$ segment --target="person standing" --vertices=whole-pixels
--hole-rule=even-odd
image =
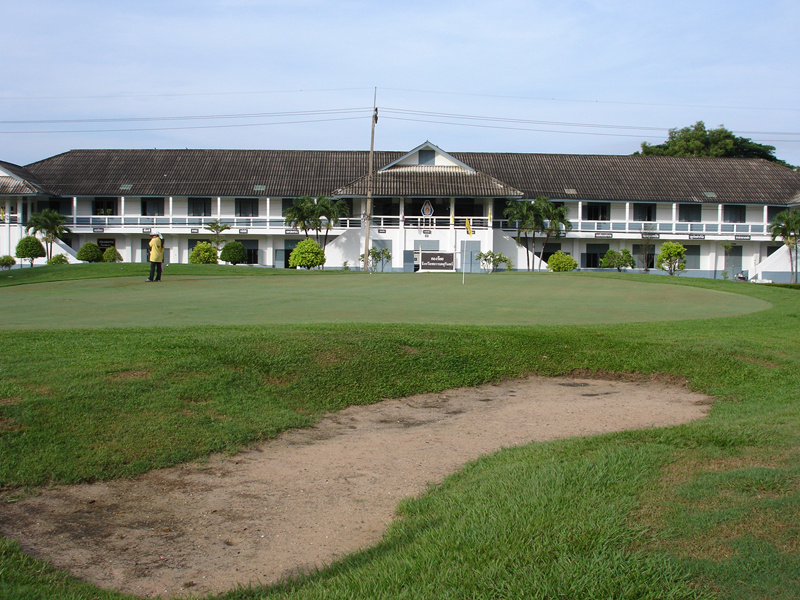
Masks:
[[[154,231],[151,236],[149,247],[150,275],[146,282],[160,282],[162,276],[164,252],[163,236],[160,232]]]

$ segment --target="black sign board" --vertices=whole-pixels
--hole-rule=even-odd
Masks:
[[[248,233],[248,229],[240,229],[238,230],[239,234],[246,234]]]
[[[97,245],[102,249],[106,249],[110,247],[115,247],[115,239],[111,238],[112,239],[98,239],[97,241]]]
[[[421,258],[420,271],[455,271],[455,257],[454,253],[430,251],[421,251]]]
[[[705,238],[705,234],[690,234],[689,237],[690,240],[704,240]]]
[[[735,235],[735,240],[739,240],[746,241],[751,239],[751,236],[749,235]]]
[[[611,239],[613,238],[613,234],[611,233],[595,233],[595,238],[600,239]]]
[[[100,227],[94,227],[93,229],[93,233],[102,233],[104,232],[104,228]]]

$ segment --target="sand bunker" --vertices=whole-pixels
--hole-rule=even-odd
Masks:
[[[498,449],[527,442],[684,423],[705,416],[711,399],[665,382],[533,377],[352,407],[327,417],[314,427],[290,432],[233,457],[216,456],[207,461],[151,472],[137,479],[55,488],[15,503],[0,505],[0,534],[18,540],[26,551],[99,586],[148,597],[222,592],[250,582],[270,583],[303,570],[323,565],[343,555],[377,543],[392,518],[399,499],[423,492],[427,483],[439,481],[468,461]]]

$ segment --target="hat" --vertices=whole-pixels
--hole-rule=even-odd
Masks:
[[[152,236],[150,237],[155,236],[162,237],[162,234],[157,230],[153,230],[150,235]]]

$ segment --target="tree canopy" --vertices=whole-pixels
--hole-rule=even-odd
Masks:
[[[642,142],[641,151],[633,154],[660,156],[700,157],[759,158],[778,163],[788,167],[793,167],[774,155],[776,147],[755,142],[751,139],[738,136],[721,125],[715,129],[707,129],[704,121],[699,121],[688,127],[670,129],[667,141],[660,144],[651,144],[647,142]]]

